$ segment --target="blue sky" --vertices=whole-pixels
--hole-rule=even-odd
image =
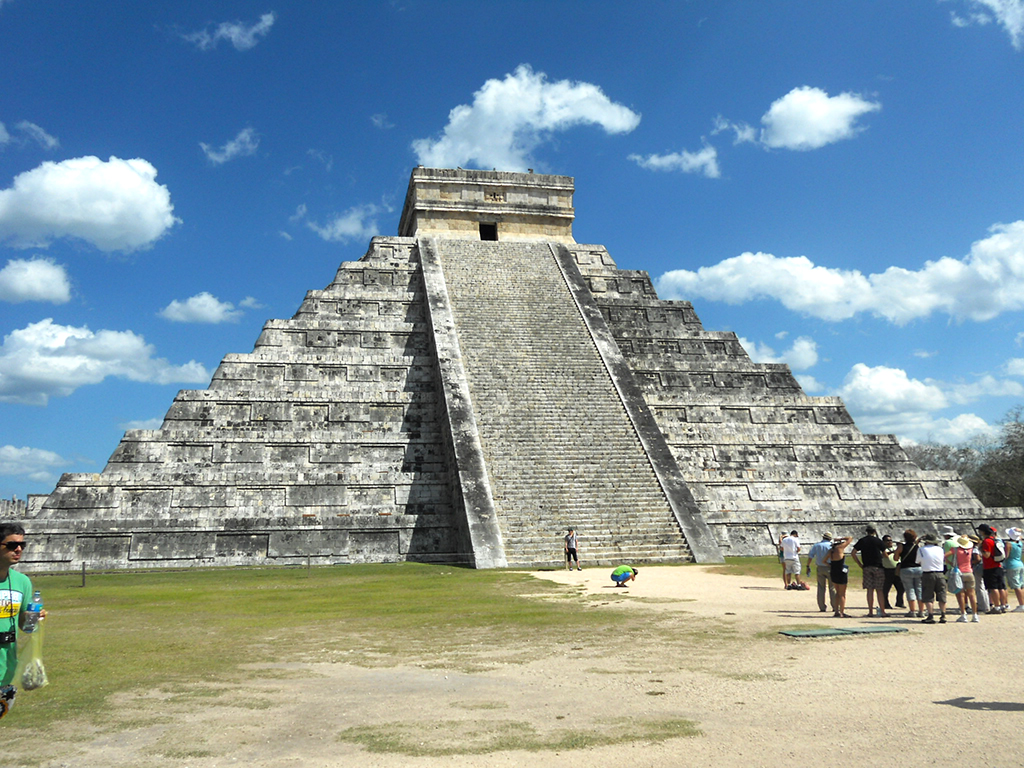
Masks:
[[[648,270],[663,297],[692,300],[707,329],[735,331],[756,360],[788,362],[811,395],[841,395],[863,430],[955,443],[992,432],[1005,412],[1024,400],[1024,2],[1018,0],[659,2],[273,2],[137,3],[0,0],[0,497],[49,492],[61,472],[99,472],[126,428],[157,426],[179,388],[204,388],[223,354],[250,351],[265,319],[291,317],[307,290],[325,287],[341,261],[359,259],[373,234],[395,234],[409,174],[416,164],[554,172],[576,177],[576,241],[605,245],[621,268]]]

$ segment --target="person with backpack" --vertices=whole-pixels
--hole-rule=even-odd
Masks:
[[[981,545],[984,584],[989,595],[991,606],[987,614],[996,615],[1005,614],[1008,606],[1005,576],[1003,565],[1006,555],[1005,544],[996,537],[996,532],[990,525],[982,524],[977,528],[983,537]]]

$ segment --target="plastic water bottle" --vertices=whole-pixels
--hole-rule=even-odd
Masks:
[[[41,612],[43,608],[43,603],[40,591],[36,590],[31,601],[26,608],[22,631],[26,633],[31,633],[35,631],[38,626]]]

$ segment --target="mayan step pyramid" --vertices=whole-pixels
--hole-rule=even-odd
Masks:
[[[32,563],[51,569],[168,567],[273,563],[454,562],[483,568],[559,564],[566,527],[578,529],[585,563],[720,561],[724,554],[771,553],[777,531],[794,527],[853,531],[868,522],[891,529],[994,519],[955,474],[923,471],[910,462],[894,437],[861,434],[838,398],[806,397],[786,365],[752,363],[733,333],[705,331],[689,302],[659,301],[647,273],[619,270],[603,246],[576,244],[572,234],[574,181],[569,176],[415,168],[396,237],[374,237],[364,258],[342,264],[326,289],[309,292],[292,319],[267,321],[251,353],[226,355],[207,389],[181,391],[158,430],[128,430],[101,474],[66,474],[43,504],[31,505]]]

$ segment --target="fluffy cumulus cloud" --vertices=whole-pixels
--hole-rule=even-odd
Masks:
[[[255,22],[247,23],[242,21],[222,22],[211,29],[207,28],[182,35],[185,40],[195,45],[201,50],[210,50],[216,47],[222,41],[229,42],[236,50],[245,51],[254,48],[270,31],[276,19],[275,13],[269,12],[264,14]]]
[[[217,324],[227,322],[236,322],[244,314],[242,310],[236,310],[233,304],[229,302],[222,302],[208,292],[202,292],[183,301],[174,300],[158,313],[161,317],[175,322],[192,323]]]
[[[843,270],[816,265],[806,257],[779,257],[764,253],[746,253],[694,271],[676,270],[663,274],[656,282],[664,298],[701,298],[735,304],[760,299],[775,299],[791,310],[830,321],[844,320],[866,311],[898,325],[942,311],[957,320],[987,321],[1004,312],[1024,309],[1024,220],[992,227],[989,236],[974,243],[969,254],[961,260],[948,257],[926,262],[918,271],[891,266],[883,272],[866,276],[857,270]]]
[[[645,169],[660,171],[679,171],[687,173],[698,173],[710,178],[717,178],[721,176],[717,158],[717,150],[712,146],[706,145],[697,152],[684,151],[659,155],[655,154],[644,156],[632,154],[628,158]]]
[[[1024,396],[1024,386],[1014,381],[1000,380],[988,375],[982,376],[973,382],[945,382],[929,379],[923,381],[912,378],[902,369],[880,366],[871,367],[860,363],[853,366],[836,395],[841,396],[862,430],[872,433],[892,433],[903,439],[920,442],[933,440],[953,444],[960,443],[978,436],[992,436],[998,429],[972,413],[961,414],[952,418],[939,417],[934,414],[952,405],[963,405],[988,396]]]
[[[911,411],[933,411],[943,409],[949,405],[949,401],[939,386],[910,378],[904,370],[882,366],[871,367],[857,362],[846,377],[839,393],[851,409],[863,414],[890,414]]]
[[[67,465],[67,461],[54,452],[42,449],[26,447],[17,447],[10,445],[0,446],[0,475],[7,476],[24,476],[33,481],[50,483],[57,480],[52,471],[56,468]]]
[[[545,75],[524,64],[503,79],[490,79],[476,92],[472,105],[459,105],[449,112],[449,120],[440,138],[415,140],[412,146],[421,164],[433,167],[471,166],[513,171],[526,171],[531,162],[530,153],[553,133],[581,125],[597,125],[610,134],[629,133],[640,123],[640,116],[624,106],[611,101],[596,84],[564,80],[550,83]]]
[[[855,93],[842,93],[836,96],[830,96],[823,90],[813,87],[803,86],[795,88],[774,102],[761,119],[762,124],[761,141],[766,147],[799,150],[815,149],[853,136],[863,129],[857,125],[857,121],[862,115],[882,109],[880,103],[870,101]]]
[[[760,344],[739,336],[739,341],[755,363],[781,363],[789,365],[793,371],[802,371],[810,368],[817,364],[818,360],[817,343],[809,337],[800,337],[794,340],[789,349],[777,354],[773,348],[765,344]]]
[[[986,25],[994,22],[1002,26],[1009,36],[1011,43],[1015,49],[1020,50],[1024,49],[1024,0],[966,0],[965,8],[966,14],[959,13],[955,10],[951,12],[953,22],[956,26],[965,27],[976,25]]]
[[[131,251],[150,246],[176,223],[168,189],[155,181],[157,170],[144,159],[123,160],[112,156],[107,162],[91,155],[58,162],[46,162],[15,177],[11,187],[0,191],[0,240],[16,247],[42,247],[59,238],[74,238],[86,241],[103,251]]]
[[[70,282],[64,267],[49,259],[36,258],[10,260],[0,272],[0,301],[15,303],[30,301],[41,301],[56,304],[67,303],[70,299]]]
[[[247,127],[241,131],[232,139],[219,148],[200,142],[200,146],[208,159],[215,165],[220,165],[238,157],[250,156],[255,154],[259,145],[259,137],[253,128]]]
[[[173,365],[164,359],[154,357],[154,348],[141,337],[130,331],[101,330],[94,332],[85,327],[61,326],[48,318],[12,332],[4,338],[0,351],[0,401],[39,405],[45,405],[52,396],[67,396],[80,386],[98,383],[111,376],[139,382],[168,383],[205,383],[211,377],[203,365],[195,361],[182,365]]]
[[[335,216],[322,225],[316,222],[308,221],[307,226],[315,232],[323,239],[330,242],[348,242],[365,240],[379,234],[379,228],[375,217],[384,210],[377,205],[368,204],[354,207],[343,213]],[[302,218],[305,214],[305,207],[301,205],[294,218]]]

